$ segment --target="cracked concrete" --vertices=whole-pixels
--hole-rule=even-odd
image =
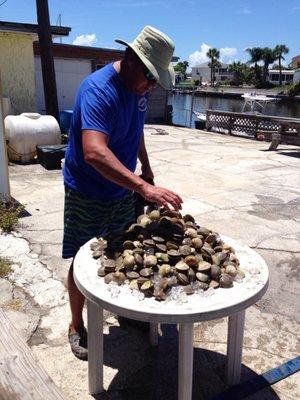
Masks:
[[[300,151],[297,147],[281,145],[278,152],[265,152],[268,144],[224,135],[168,126],[163,127],[170,135],[156,135],[155,126],[148,125],[145,129],[147,146],[157,185],[167,186],[184,197],[184,211],[196,216],[200,224],[245,243],[261,254],[268,264],[270,272],[270,284],[268,292],[257,304],[247,310],[242,372],[242,380],[247,380],[300,354],[297,335],[299,331],[300,191]],[[61,244],[63,232],[63,185],[60,171],[47,171],[39,165],[13,165],[9,166],[12,196],[25,205],[28,216],[22,218],[18,231],[11,235],[0,234],[0,256],[7,256],[12,262],[13,272],[5,279],[0,279],[1,298],[0,303],[54,381],[66,393],[66,399],[91,399],[87,389],[87,364],[75,359],[68,349],[67,331],[70,315],[66,286],[67,273],[70,261],[61,259]],[[100,399],[121,400],[176,399],[177,373],[177,332],[174,326],[163,326],[158,349],[151,348],[146,337],[135,330],[127,331],[120,328],[114,316],[105,312],[106,321],[104,335],[104,378],[106,391]],[[195,325],[194,378],[193,399],[208,399],[227,388],[224,381],[226,356],[227,322],[223,319]],[[286,379],[247,398],[250,399],[300,399],[299,378],[295,374]]]

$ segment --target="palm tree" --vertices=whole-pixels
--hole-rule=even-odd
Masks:
[[[289,48],[288,48],[284,45],[280,44],[282,45],[276,45],[275,49],[274,50],[276,56],[279,64],[279,85],[282,85],[282,69],[281,60],[284,60],[283,54],[287,54],[289,52]]]
[[[254,64],[255,74],[257,83],[259,80],[260,82],[260,69],[258,65],[258,62],[262,60],[263,49],[259,47],[254,47],[252,48],[246,48],[245,51],[247,51],[249,54],[251,58],[248,62],[249,65]]]
[[[263,83],[266,84],[266,81],[268,70],[269,65],[275,61],[277,57],[275,52],[274,49],[268,48],[270,47],[266,47],[261,50],[263,50],[261,59],[264,63],[263,68]]]
[[[211,85],[214,86],[216,70],[216,68],[220,68],[221,67],[221,63],[217,60],[214,59],[213,61],[208,63],[208,66],[211,70]]]
[[[234,83],[238,85],[242,83],[243,78],[244,64],[243,64],[239,61],[237,62],[233,62],[229,67],[229,71],[233,73],[234,75]]]
[[[215,78],[216,68],[220,68],[222,67],[222,63],[220,61],[216,60],[215,62],[214,69],[214,75],[213,77],[215,83]]]
[[[211,86],[214,86],[215,73],[215,69],[220,66],[219,60],[220,54],[219,50],[218,50],[215,48],[210,48],[206,54],[209,59],[210,59],[210,63],[207,65],[210,67],[211,71]]]
[[[252,68],[248,65],[246,64],[242,64],[242,76],[241,78],[243,83],[250,84],[252,84],[256,82],[256,77],[254,68]]]

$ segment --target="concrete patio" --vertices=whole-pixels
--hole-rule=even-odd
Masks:
[[[179,127],[161,126],[169,135],[158,135],[154,125],[146,125],[145,131],[148,150],[157,185],[168,187],[181,195],[184,200],[184,212],[192,213],[200,224],[244,243],[257,251],[268,263],[270,274],[270,287],[261,301],[247,310],[243,357],[242,381],[246,381],[297,356],[299,352],[299,319],[300,209],[300,147],[280,145],[277,152],[267,152],[268,143]],[[87,364],[74,358],[69,349],[67,330],[70,316],[66,286],[66,280],[69,262],[61,260],[61,245],[63,230],[63,205],[64,193],[61,171],[48,171],[38,164],[24,165],[13,164],[9,167],[12,196],[26,207],[27,215],[20,219],[20,226],[15,234],[9,235],[0,234],[0,256],[9,257],[13,263],[13,271],[7,279],[0,279],[1,298],[0,303],[55,383],[61,388],[68,400],[84,400],[93,398],[88,394]],[[163,326],[158,348],[151,347],[145,334],[120,328],[113,315],[106,313],[104,344],[104,376],[106,392],[98,399],[123,400],[176,400],[177,382],[177,332],[174,326]],[[227,322],[223,319],[195,325],[193,400],[208,399],[226,390],[225,373]],[[299,375],[295,374],[272,386],[254,394],[246,399],[300,399]]]

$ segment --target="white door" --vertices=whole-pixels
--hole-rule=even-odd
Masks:
[[[85,77],[91,73],[91,60],[70,59],[56,58],[54,60],[56,80],[59,110],[72,110],[74,105],[77,91],[80,84]],[[41,114],[45,114],[45,106],[42,73],[40,56],[35,56],[35,78],[36,84],[37,106],[38,110]]]

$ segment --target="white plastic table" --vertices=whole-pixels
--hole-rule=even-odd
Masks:
[[[241,283],[234,282],[234,286],[228,289],[218,288],[209,296],[194,294],[187,297],[186,303],[178,304],[173,301],[158,302],[153,298],[147,298],[140,300],[129,292],[128,285],[120,286],[120,294],[116,297],[112,297],[108,287],[103,278],[98,277],[97,272],[100,265],[99,261],[93,259],[90,249],[90,244],[94,239],[83,245],[75,257],[74,266],[74,276],[76,284],[87,300],[88,336],[89,353],[88,358],[89,392],[94,395],[103,392],[103,308],[121,316],[142,321],[150,322],[150,340],[154,343],[157,337],[157,328],[159,323],[172,324],[179,324],[178,392],[178,400],[192,400],[193,352],[193,323],[221,318],[229,316],[227,347],[227,381],[229,385],[237,384],[240,379],[244,328],[245,310],[263,296],[267,289],[268,283],[268,268],[264,260],[253,250],[239,242],[225,236],[221,236],[224,242],[230,245],[234,248],[246,275]]]

